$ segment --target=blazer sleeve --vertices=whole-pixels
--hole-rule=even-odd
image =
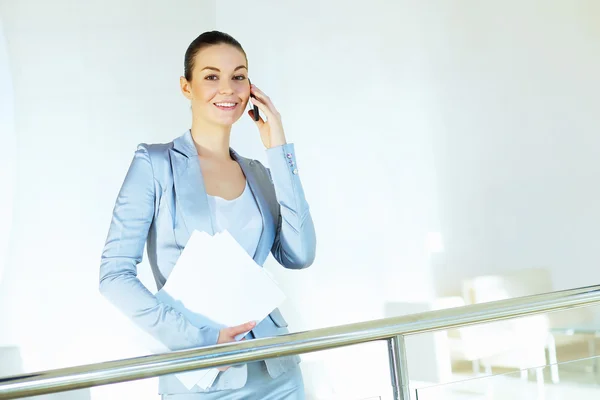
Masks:
[[[275,240],[271,251],[276,260],[284,267],[292,269],[301,269],[309,267],[314,262],[316,250],[316,236],[313,222],[299,176],[295,153],[294,144],[289,143],[266,150],[269,164],[269,171],[280,209],[280,217],[278,223]]]
[[[213,327],[195,327],[180,313],[171,307],[159,301],[141,282],[137,277],[137,266],[142,260],[144,247],[153,218],[155,206],[155,181],[151,161],[146,145],[140,145],[137,149],[119,193],[113,211],[112,220],[101,259],[99,284],[101,294],[106,298],[137,325],[157,339],[170,349],[176,350],[217,344],[219,330]]]

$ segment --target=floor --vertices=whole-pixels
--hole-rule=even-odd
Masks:
[[[536,376],[536,370],[530,370],[524,379],[519,371],[507,372],[498,374],[495,370],[493,376],[475,377],[466,370],[455,373],[455,383],[433,386],[417,382],[412,383],[411,400],[456,400],[460,399],[475,400],[512,399],[516,400],[533,399],[547,400],[572,399],[583,400],[600,398],[600,368],[595,364],[600,361],[597,357],[591,358],[586,354],[580,355],[571,354],[577,361],[559,363],[559,369],[560,383],[552,383],[549,367],[542,369],[542,374]]]

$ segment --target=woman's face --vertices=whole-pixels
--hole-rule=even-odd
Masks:
[[[192,80],[188,81],[182,76],[181,81],[181,89],[185,96],[191,101],[194,118],[200,118],[213,125],[231,125],[239,119],[244,112],[250,96],[250,86],[248,80],[248,74],[246,57],[241,51],[231,45],[221,44],[211,46],[201,50],[196,54],[194,66],[192,72]]]

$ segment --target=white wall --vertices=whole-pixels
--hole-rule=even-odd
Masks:
[[[545,267],[552,272],[555,289],[561,289],[597,284],[600,280],[598,248],[600,214],[600,161],[597,154],[600,144],[600,76],[600,3],[592,0],[546,2],[481,2],[459,7],[460,2],[440,2],[431,8],[425,46],[436,96],[432,109],[436,125],[434,142],[440,211],[446,251],[435,260],[435,274],[438,290],[442,293],[455,290],[460,279],[465,277],[531,267]]]
[[[0,19],[0,143],[2,143],[2,155],[0,158],[0,179],[3,189],[0,199],[0,244],[0,284],[1,284],[4,270],[8,255],[9,241],[10,233],[12,226],[12,208],[14,200],[14,191],[16,167],[16,143],[14,107],[14,96],[12,80],[8,58],[7,46],[3,31],[2,22]]]
[[[176,6],[157,1],[71,1],[0,1],[0,14],[3,20],[15,90],[17,141],[17,185],[10,260],[0,290],[4,299],[0,324],[0,344],[19,344],[25,370],[37,370],[114,359],[124,354],[133,355],[147,352],[142,344],[121,339],[137,332],[98,293],[98,273],[100,258],[116,196],[138,143],[168,141],[184,132],[190,121],[189,106],[179,91],[179,78],[182,73],[184,53],[191,40],[203,31],[214,28],[214,1],[179,1]],[[93,389],[93,399],[140,398],[157,394],[156,382],[137,382]],[[145,282],[153,284],[145,263],[139,271]]]

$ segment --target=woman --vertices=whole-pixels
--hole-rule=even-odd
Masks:
[[[235,335],[252,330],[247,338],[277,336],[288,332],[286,322],[278,309],[256,325],[249,323],[220,330],[210,326],[193,326],[181,313],[161,302],[138,280],[136,268],[146,243],[149,260],[158,289],[162,288],[193,230],[205,231],[211,234],[227,229],[241,246],[262,266],[270,252],[285,268],[302,269],[311,265],[315,256],[315,231],[298,174],[293,144],[286,143],[281,117],[268,96],[249,82],[247,58],[241,45],[229,35],[215,31],[204,33],[194,40],[187,49],[184,63],[185,71],[179,82],[183,95],[190,100],[193,118],[191,129],[168,144],[139,145],[117,198],[100,268],[100,292],[138,325],[173,350],[206,346],[234,341]],[[297,356],[265,360],[223,370],[210,388],[204,391],[195,385],[189,392],[174,375],[160,377],[160,392],[164,399],[304,399],[304,389]],[[256,123],[267,154],[270,171],[257,161],[243,158],[229,147],[231,127],[243,114],[249,100],[262,114]],[[251,109],[248,114],[254,121],[254,113]]]

